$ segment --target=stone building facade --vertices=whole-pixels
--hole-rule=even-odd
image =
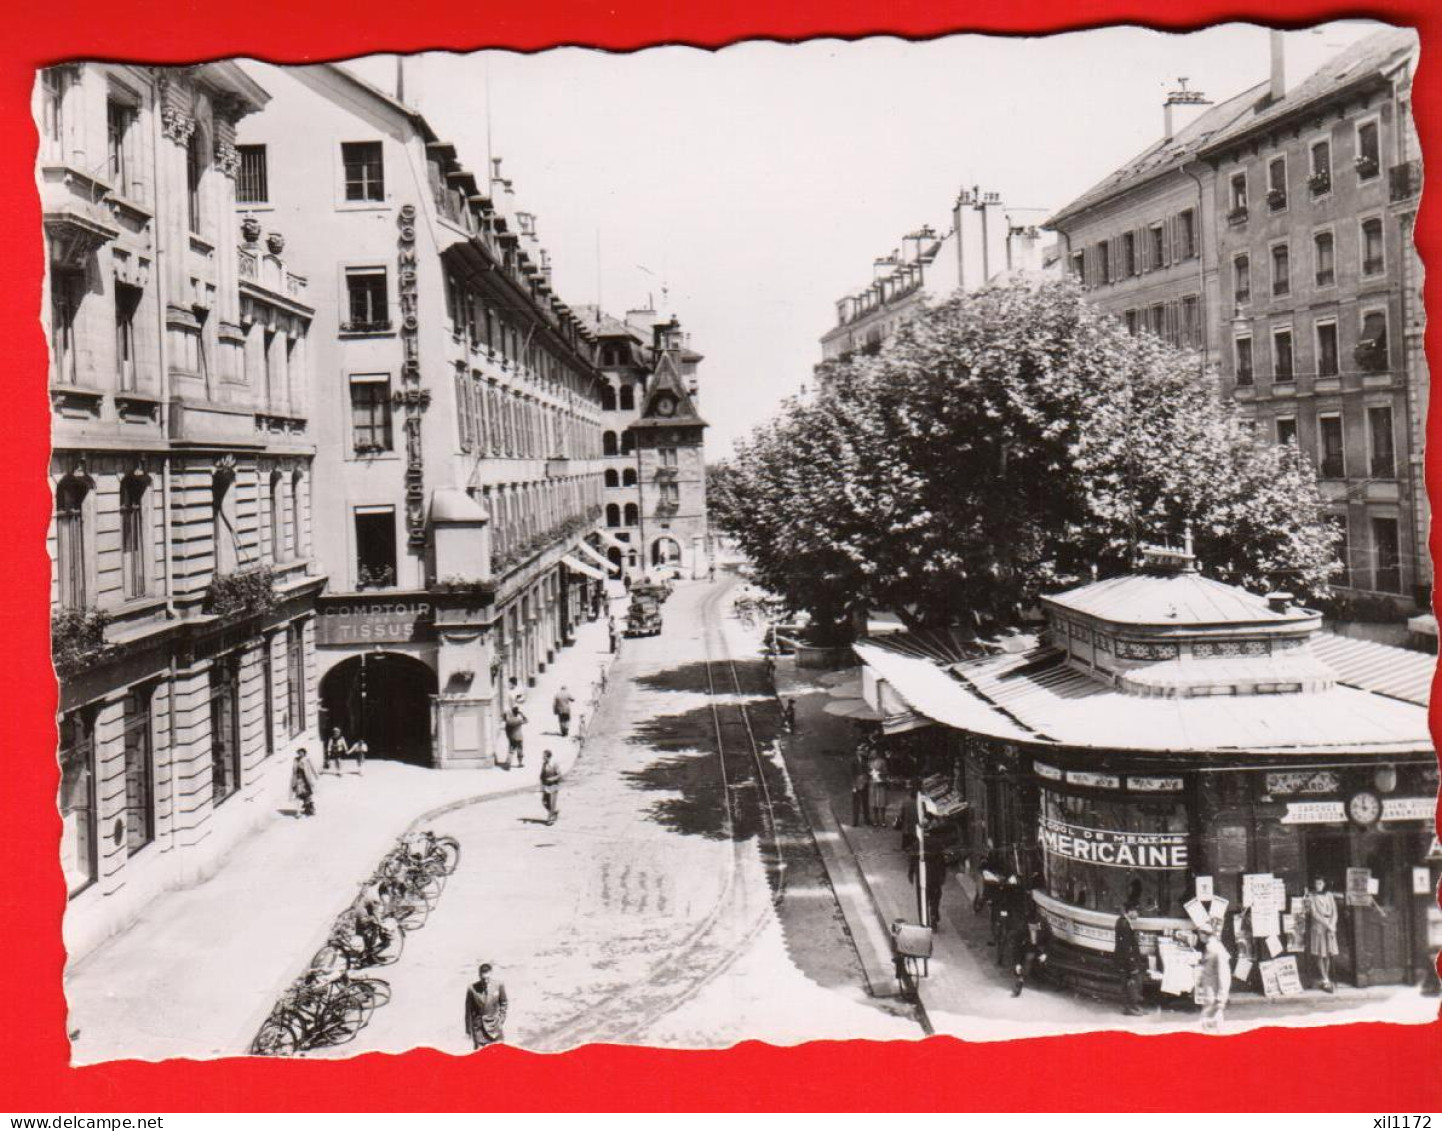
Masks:
[[[272,817],[289,781],[289,753],[316,738],[313,612],[319,582],[312,559],[309,329],[313,314],[306,282],[282,259],[283,241],[236,224],[237,123],[265,106],[267,92],[232,63],[177,69],[83,62],[43,70],[33,94],[47,258],[42,316],[51,346],[52,624],[59,691],[61,854],[70,900],[64,931],[71,955],[82,954],[132,919],[154,893],[208,874],[247,831]]]
[[[1211,167],[1217,253],[1222,279],[1220,371],[1226,388],[1264,436],[1296,446],[1316,468],[1344,539],[1340,551],[1346,571],[1336,583],[1341,596],[1362,601],[1360,613],[1389,604],[1405,609],[1430,605],[1431,570],[1426,545],[1429,516],[1422,470],[1428,371],[1422,349],[1421,270],[1411,236],[1421,184],[1421,160],[1409,102],[1418,38],[1408,29],[1389,29],[1364,38],[1282,96],[1264,100],[1207,142],[1199,154]]]
[[[523,686],[548,665],[591,609],[600,571],[576,548],[602,517],[600,374],[594,365],[595,337],[552,291],[548,255],[538,244],[536,217],[519,209],[499,162],[477,177],[416,111],[335,65],[282,68],[249,62],[244,66],[273,93],[272,112],[246,120],[239,153],[255,174],[237,206],[243,215],[290,232],[291,247],[313,276],[319,444],[316,536],[329,586],[319,601],[320,707],[323,725],[366,740],[372,757],[395,757],[446,768],[490,765],[504,736],[499,721],[512,685]]]

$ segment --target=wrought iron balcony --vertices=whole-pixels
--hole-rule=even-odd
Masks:
[[[1331,181],[1330,172],[1320,171],[1312,174],[1308,179],[1308,185],[1313,197],[1324,195],[1331,190]]]
[[[1229,223],[1235,225],[1240,225],[1246,223],[1249,215],[1248,206],[1244,203],[1235,205],[1227,214],[1226,217]]]
[[[1335,281],[1335,274],[1334,270],[1329,268],[1316,271],[1316,284],[1319,288],[1333,285]]]
[[[1389,171],[1390,199],[1393,203],[1403,201],[1418,195],[1421,189],[1421,163],[1415,159],[1391,167]]]

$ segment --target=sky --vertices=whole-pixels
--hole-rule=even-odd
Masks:
[[[1180,77],[1218,102],[1268,77],[1268,31],[1258,25],[1228,24],[1186,35],[1122,28],[1028,38],[959,35],[920,43],[891,38],[742,43],[716,51],[666,46],[623,55],[568,47],[526,56],[512,52],[430,53],[405,59],[405,97],[479,176],[493,154],[514,184],[516,207],[536,214],[540,243],[550,251],[556,293],[571,307],[598,302],[614,314],[649,305],[679,318],[704,360],[699,371],[709,459],[725,458],[732,444],[809,382],[839,298],[870,283],[873,260],[899,246],[902,234],[928,222],[944,232],[958,190],[977,185],[1038,222],[1162,136],[1162,101]],[[1329,56],[1379,26],[1351,20],[1285,33],[1286,80],[1293,87]],[[395,57],[373,56],[347,64],[387,92],[395,90]]]

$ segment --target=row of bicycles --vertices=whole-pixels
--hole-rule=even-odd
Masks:
[[[390,984],[366,971],[396,963],[402,952],[407,934],[424,926],[461,858],[457,839],[427,830],[404,835],[383,858],[349,908],[337,916],[326,944],[314,955],[305,973],[296,979],[277,1002],[251,1044],[252,1055],[291,1056],[351,1041],[370,1020],[375,1010],[390,1000]]]

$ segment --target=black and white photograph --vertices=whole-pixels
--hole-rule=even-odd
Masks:
[[[1418,34],[1374,20],[1282,29],[1236,22],[1178,34],[1127,26],[1044,35],[741,42],[722,48],[436,52],[285,64],[240,57],[161,65],[92,56],[38,70],[32,96],[46,265],[38,315],[49,343],[51,632],[57,683],[65,993],[72,1064],[512,1047],[551,1053],[599,1043],[683,1050],[847,1040],[988,1042],[1092,1032],[1239,1034],[1267,1027],[1434,1023],[1439,1011],[1438,764],[1427,716],[1438,645],[1423,459],[1428,399],[1422,264],[1413,242],[1424,165],[1411,109]]]

